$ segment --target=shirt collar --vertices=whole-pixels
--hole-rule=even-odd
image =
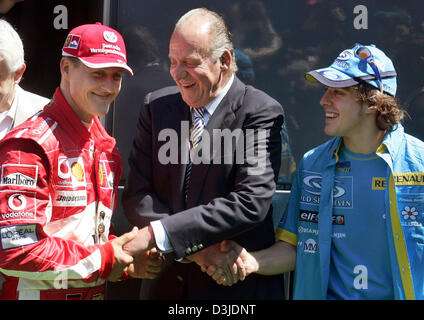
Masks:
[[[394,129],[390,132],[386,133],[386,134],[382,142],[376,151],[377,154],[381,154],[387,152],[393,154],[395,149],[396,150],[399,148],[403,138],[404,128],[399,122]],[[341,137],[337,137],[334,142],[332,146],[332,157],[335,157],[337,163],[339,159],[338,151],[339,153],[342,143]]]
[[[391,132],[386,133],[381,145],[379,147],[377,151],[377,153],[383,153],[387,151],[388,152],[392,155],[396,152],[395,151],[399,149],[404,138],[404,127],[399,122],[393,129]]]

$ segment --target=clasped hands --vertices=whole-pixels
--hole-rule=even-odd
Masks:
[[[112,281],[120,281],[125,272],[133,278],[155,279],[159,272],[160,272],[163,260],[163,255],[161,254],[152,246],[150,236],[147,227],[140,229],[134,227],[131,231],[111,241],[114,251],[114,255],[115,261],[111,272],[107,280]]]
[[[257,261],[246,250],[235,242],[230,240],[225,240],[220,243],[215,244],[204,249],[192,255],[187,257],[187,259],[194,261],[200,266],[202,271],[207,273],[211,278],[221,285],[227,286],[231,286],[235,284],[239,281],[243,281],[246,277],[257,270]]]
[[[154,237],[152,231],[147,227],[140,229],[134,227],[131,231],[111,241],[111,243],[114,249],[115,261],[113,268],[108,278],[109,281],[119,281],[126,271],[132,278],[142,278],[153,279],[157,276],[161,269],[164,258],[162,254],[158,253],[154,247]],[[225,240],[220,243],[212,245],[196,253],[186,257],[200,266],[201,270],[207,274],[220,285],[229,286],[233,285],[239,281],[242,281],[257,268],[256,260],[242,247],[235,242],[230,240]]]

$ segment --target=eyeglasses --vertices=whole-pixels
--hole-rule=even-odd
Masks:
[[[366,61],[371,67],[373,70],[378,82],[380,89],[381,92],[383,92],[383,85],[381,76],[378,68],[376,64],[375,63],[375,59],[371,52],[367,47],[361,46],[355,51],[355,55],[361,59]]]

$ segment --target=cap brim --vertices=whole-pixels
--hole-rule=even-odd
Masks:
[[[305,78],[310,81],[314,82],[318,82],[329,87],[342,88],[356,85],[360,83],[348,75],[336,69],[330,67],[311,71],[305,74]]]
[[[115,67],[122,68],[128,71],[128,73],[132,76],[133,76],[133,72],[131,68],[126,64],[124,63],[120,63],[114,59],[106,59],[102,57],[97,57],[83,58],[79,57],[79,60],[83,63],[88,67],[93,68],[102,68]]]
[[[101,57],[91,56],[93,57],[80,58],[82,57],[75,57],[77,58],[85,65],[90,68],[104,68],[115,67],[122,68],[128,71],[128,72],[132,77],[134,74],[131,68],[125,63],[121,63],[116,60],[117,59],[106,57]],[[62,50],[62,55],[65,56],[69,56],[74,57],[76,56],[74,56],[63,51]]]

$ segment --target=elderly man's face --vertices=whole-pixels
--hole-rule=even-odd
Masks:
[[[9,109],[13,101],[14,96],[15,84],[15,80],[14,73],[9,73],[8,69],[4,60],[0,61],[0,112],[2,112]]]
[[[222,78],[222,74],[221,63],[219,59],[215,61],[206,54],[208,45],[208,33],[193,32],[187,27],[183,27],[181,30],[175,31],[171,38],[169,49],[169,57],[171,65],[170,70],[170,74],[178,86],[183,99],[189,106],[197,108],[203,107],[214,99],[218,95]]]

